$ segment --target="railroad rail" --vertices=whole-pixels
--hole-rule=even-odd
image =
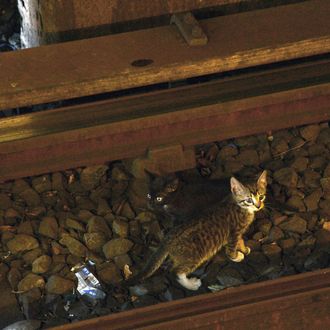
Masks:
[[[330,317],[329,313],[330,307],[330,269],[290,276],[229,289],[215,293],[210,293],[123,312],[54,328],[58,330],[76,330],[93,329],[97,330],[114,329],[155,329],[159,330],[172,329],[252,329],[316,329],[327,328],[330,324]]]

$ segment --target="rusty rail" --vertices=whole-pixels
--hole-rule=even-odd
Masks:
[[[1,76],[0,85],[0,109],[36,104],[130,88],[231,70],[330,52],[330,2],[322,0],[314,0],[300,3],[204,20],[200,22],[209,40],[207,45],[190,49],[174,25],[60,44],[45,46],[8,53],[1,54],[0,67]],[[149,64],[144,67],[136,66],[136,63]],[[142,59],[149,61],[135,62]]]
[[[145,154],[148,148],[160,145],[180,144],[185,148],[201,143],[258,133],[310,123],[324,121],[330,119],[330,61],[325,59],[268,71],[242,75],[232,78],[226,78],[207,83],[188,86],[138,95],[113,99],[3,119],[0,122],[0,181],[75,167],[106,162],[112,160],[136,157]]]
[[[59,330],[76,330],[93,329],[97,330],[114,329],[199,329],[312,329],[318,329],[330,327],[330,286],[330,268],[318,271],[290,276],[278,279],[232,288],[216,293],[205,294],[184,299],[155,305],[67,325],[53,328]]]

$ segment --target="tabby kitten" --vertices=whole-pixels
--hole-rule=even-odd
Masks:
[[[150,258],[141,272],[127,281],[125,285],[130,285],[149,277],[158,269],[166,258],[169,257],[173,264],[172,270],[177,276],[177,281],[184,287],[190,290],[197,290],[201,284],[201,280],[197,278],[188,278],[187,276],[212,257],[224,246],[227,255],[232,261],[239,262],[243,260],[245,255],[250,254],[250,249],[243,244],[242,236],[246,231],[255,218],[255,212],[261,210],[264,206],[267,182],[267,174],[265,170],[260,176],[256,183],[249,185],[244,185],[233,177],[230,180],[232,198],[225,207],[222,203],[215,204],[214,207],[206,211],[200,216],[174,230],[168,234],[158,249]]]
[[[156,213],[167,216],[175,220],[182,222],[196,216],[208,207],[222,200],[230,194],[228,180],[205,180],[198,182],[184,182],[178,178],[175,174],[169,174],[162,176],[145,171],[149,179],[147,199],[149,209]]]

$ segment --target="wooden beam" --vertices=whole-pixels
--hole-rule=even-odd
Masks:
[[[179,300],[136,309],[80,322],[69,324],[55,328],[54,330],[114,329],[157,329],[161,330],[170,329],[224,329],[228,330],[241,329],[315,329],[328,328],[330,324],[330,317],[329,313],[330,305],[330,268],[323,270],[286,277],[228,289],[217,293],[204,294]]]
[[[202,85],[196,85],[92,103],[18,116],[0,120],[0,181],[21,177],[40,174],[74,167],[98,164],[113,160],[143,156],[150,147],[180,143],[184,147],[241,136],[323,121],[330,119],[330,62],[323,60],[316,65],[308,64],[220,80]]]
[[[201,1],[197,0],[119,0],[50,0],[44,1],[32,0],[19,0],[18,4],[22,19],[22,46],[27,48],[57,42],[78,39],[105,34],[112,32],[114,24],[126,22],[126,26],[135,26],[140,27],[143,19],[155,22],[155,17],[164,16],[180,12],[210,8],[221,6],[222,7],[230,5],[250,4],[259,3],[255,0],[205,0]],[[276,4],[286,2],[287,0],[280,1],[276,0]],[[128,21],[134,21],[129,24]]]
[[[315,0],[302,3],[204,20],[201,24],[209,39],[207,46],[191,48],[185,42],[175,26],[169,26],[91,39],[41,47],[1,54],[0,69],[1,73],[0,88],[0,109],[54,101],[152,84],[258,65],[330,52],[330,2],[322,0]],[[144,67],[131,65],[135,63],[148,65]],[[135,62],[142,59],[147,59],[152,61]]]

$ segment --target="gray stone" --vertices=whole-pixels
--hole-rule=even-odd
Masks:
[[[122,254],[124,255],[117,256],[113,258],[114,261],[117,267],[121,270],[123,270],[125,265],[129,265],[130,266],[132,265],[132,261],[129,255],[127,254]]]
[[[43,278],[43,277],[40,276],[32,273],[28,273],[18,284],[18,291],[20,291],[25,292],[30,290],[33,288],[39,288],[43,289],[45,286],[45,282]]]
[[[258,166],[260,161],[259,162],[259,157],[257,151],[254,149],[243,149],[239,154],[236,159],[246,166]]]
[[[9,270],[9,268],[6,264],[1,262],[0,265],[0,283],[4,280],[5,280],[6,277]]]
[[[297,215],[294,215],[287,221],[280,224],[279,226],[282,230],[296,233],[301,234],[302,234],[306,231],[307,227],[307,223],[306,220],[303,219]]]
[[[298,212],[302,212],[306,211],[306,207],[303,200],[300,196],[296,195],[294,195],[290,197],[287,202],[287,205],[292,207],[298,210],[300,211]]]
[[[11,268],[8,273],[7,275],[7,279],[13,291],[17,291],[17,288],[18,284],[22,278],[22,275],[19,269],[15,268]]]
[[[38,241],[33,237],[28,235],[22,234],[18,234],[11,240],[7,242],[7,245],[8,249],[11,253],[16,254],[25,251],[32,250],[38,247],[39,245]]]
[[[106,258],[108,259],[112,259],[113,257],[121,255],[126,253],[132,248],[133,244],[133,242],[127,239],[123,238],[115,238],[106,243],[103,247],[103,252]]]
[[[221,161],[229,159],[237,155],[238,155],[238,151],[237,147],[233,144],[229,144],[222,147],[219,152],[218,157]]]
[[[268,244],[262,245],[262,251],[267,258],[272,262],[276,262],[280,260],[281,254],[281,249],[277,244],[271,243],[273,244]]]
[[[52,173],[52,186],[51,190],[60,191],[66,190],[65,189],[65,185],[66,183],[65,178],[62,173],[58,172],[54,172],[56,173]]]
[[[324,171],[323,176],[325,178],[326,178],[330,177],[330,164],[328,164]]]
[[[49,191],[53,188],[52,187],[51,181],[49,175],[42,175],[44,176],[34,177],[32,180],[32,187],[39,193],[46,192],[44,191]]]
[[[229,268],[224,268],[220,270],[217,276],[218,281],[223,285],[226,287],[236,286],[241,285],[244,281],[243,277],[241,275],[236,269],[227,267]]]
[[[322,195],[322,191],[321,189],[317,189],[310,194],[304,198],[304,202],[306,206],[307,211],[315,211],[318,209],[318,205],[321,197]]]
[[[68,235],[65,235],[61,238],[60,243],[60,244],[64,245],[68,248],[70,253],[76,256],[81,257],[85,257],[87,252],[87,249],[81,242],[74,238]]]
[[[129,202],[126,201],[123,206],[122,211],[121,209],[120,215],[128,219],[134,219],[136,215],[134,211]]]
[[[24,180],[22,179],[17,179],[19,180],[15,180],[13,186],[12,185],[12,190],[13,194],[19,194],[25,190],[30,188],[29,184]]]
[[[137,237],[139,237],[141,233],[141,227],[138,220],[134,220],[129,222],[129,226],[130,236]]]
[[[129,227],[128,222],[117,218],[113,220],[112,225],[112,229],[114,233],[121,237],[127,237],[128,235],[128,231]]]
[[[29,188],[20,193],[19,195],[26,203],[29,207],[35,207],[39,205],[40,205],[41,202],[39,194],[33,189],[31,188]]]
[[[330,218],[330,202],[327,200],[322,200],[324,199],[320,200],[319,205],[319,215],[320,213],[323,217]]]
[[[330,259],[330,255],[324,251],[318,250],[317,250],[312,253],[312,254],[308,256],[304,263],[304,265],[305,269],[310,270],[314,270],[327,267],[329,264]]]
[[[112,211],[106,199],[100,198],[99,200],[98,198],[97,214],[101,216],[104,216],[109,213],[112,213]]]
[[[275,181],[276,181],[280,184],[289,188],[293,188],[297,186],[298,178],[298,176],[296,172],[292,168],[286,167],[287,168],[282,168],[276,171],[273,176]]]
[[[69,228],[74,229],[78,231],[85,232],[86,230],[85,231],[85,226],[83,224],[76,220],[75,219],[67,218],[66,221],[66,226]]]
[[[53,239],[57,239],[58,237],[58,226],[56,218],[52,217],[45,217],[41,220],[39,228],[39,234],[40,234]]]
[[[110,262],[105,265],[105,267],[97,271],[98,278],[103,282],[107,284],[118,284],[123,279],[118,268],[117,267],[114,263]]]
[[[42,274],[47,272],[50,268],[52,262],[52,258],[50,256],[46,255],[42,255],[33,261],[32,266],[32,272],[38,274]]]
[[[283,232],[279,227],[275,226],[270,230],[268,237],[270,241],[274,242],[278,240],[283,238],[284,237],[284,233]]]
[[[32,225],[31,221],[24,221],[19,224],[17,228],[17,233],[20,234],[24,234],[32,236],[34,234]]]
[[[36,259],[43,254],[43,251],[38,246],[38,248],[31,250],[25,253],[24,254],[22,257],[25,262],[27,265],[31,265],[35,259]]]
[[[93,216],[93,217],[89,219],[88,223],[87,228],[88,233],[100,232],[104,234],[107,238],[111,238],[112,234],[112,233],[106,222],[103,217],[97,216]]]
[[[329,231],[325,229],[320,229],[315,233],[316,241],[316,245],[321,248],[330,249],[330,231]]]
[[[291,167],[295,170],[300,173],[304,171],[307,167],[309,162],[309,159],[306,157],[296,157],[291,165]]]
[[[325,177],[320,180],[320,181],[323,191],[328,192],[330,192],[330,175],[329,177]]]
[[[0,193],[0,208],[1,210],[5,210],[11,207],[12,205],[12,201],[10,197],[8,195],[4,193]]]
[[[264,236],[265,235],[269,235],[268,234],[272,226],[272,222],[270,220],[266,219],[259,219],[261,220],[257,220],[256,224],[258,231],[262,232]]]
[[[88,221],[94,216],[96,216],[93,213],[88,210],[80,210],[78,214],[78,216],[79,220],[80,220],[85,223],[88,224]]]
[[[321,129],[319,125],[310,125],[302,127],[299,129],[301,137],[305,139],[304,140],[308,141],[315,140],[318,136],[320,132]]]
[[[271,144],[271,148],[273,156],[277,156],[286,153],[289,149],[288,143],[285,139],[281,138],[274,138],[274,139]]]
[[[229,160],[224,162],[224,168],[225,172],[229,174],[236,173],[242,170],[244,166],[240,161],[236,160]]]
[[[316,240],[317,239],[313,236],[311,235],[307,237],[301,241],[298,245],[298,247],[309,248],[310,248],[314,247]]]
[[[57,275],[53,275],[47,280],[46,286],[46,290],[49,294],[53,294],[62,295],[71,292],[75,286],[74,282],[70,280]]]
[[[328,127],[323,129],[322,129],[318,137],[317,141],[318,143],[322,143],[326,145],[329,145],[330,143],[330,128]]]
[[[83,187],[87,190],[91,190],[93,189],[100,184],[101,179],[106,173],[108,169],[108,166],[104,165],[100,165],[96,166],[93,166],[87,167],[83,169],[80,175],[80,180]]]
[[[103,245],[107,242],[107,239],[105,235],[101,232],[96,232],[94,233],[85,233],[84,236],[84,241],[88,249],[94,252],[101,252],[102,250]]]
[[[317,172],[309,168],[307,168],[304,172],[303,177],[303,181],[306,186],[310,188],[319,188],[321,175]]]
[[[296,245],[296,240],[293,238],[286,238],[288,239],[284,239],[280,240],[278,244],[279,244],[282,249],[284,253],[290,253]]]

